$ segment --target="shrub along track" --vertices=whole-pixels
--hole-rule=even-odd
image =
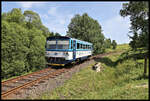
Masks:
[[[2,90],[1,95],[2,99],[24,99],[28,97],[29,96],[33,98],[34,98],[33,96],[39,95],[43,92],[41,90],[45,91],[46,90],[51,90],[64,83],[65,79],[69,79],[72,75],[74,73],[80,71],[80,69],[81,69],[88,66],[89,64],[93,64],[95,58],[101,58],[101,57],[113,54],[119,53],[121,52],[109,52],[111,53],[98,54],[100,55],[93,56],[86,60],[87,61],[82,62],[70,67],[71,66],[67,66],[70,68],[58,68],[60,69],[52,68],[48,67],[48,68],[35,72],[32,73],[27,75],[17,77],[17,78],[12,79],[5,81],[1,83],[2,87]],[[29,94],[29,90],[31,91]]]

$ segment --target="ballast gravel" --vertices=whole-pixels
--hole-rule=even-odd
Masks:
[[[92,60],[88,60],[82,63],[81,63],[78,65],[73,66],[68,72],[62,73],[62,74],[57,76],[53,78],[49,78],[41,81],[36,84],[34,84],[34,85],[27,88],[24,88],[20,90],[20,91],[13,94],[11,94],[11,96],[7,98],[20,99],[35,99],[39,96],[45,92],[49,92],[53,91],[56,87],[63,85],[65,81],[71,78],[74,73],[75,75],[75,73],[80,71],[82,69],[88,66],[89,65],[94,63],[94,62],[93,58]]]

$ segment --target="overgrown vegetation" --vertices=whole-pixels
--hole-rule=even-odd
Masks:
[[[117,45],[116,41],[114,40],[112,40],[112,43],[110,38],[107,39],[106,37],[104,44],[105,48],[108,49],[112,49],[110,48],[115,49],[116,49]]]
[[[42,23],[40,18],[38,14],[32,11],[24,11],[24,13],[22,13],[21,9],[15,8],[10,11],[11,12],[3,13],[2,16],[2,25],[1,30],[2,28],[1,35],[1,50],[2,54],[1,58],[2,66],[1,77],[2,79],[6,79],[11,77],[13,76],[17,76],[21,75],[30,71],[34,71],[38,69],[46,67],[45,66],[45,47],[46,37],[51,35],[51,34],[48,29]]]
[[[55,89],[52,93],[47,92],[38,98],[40,99],[147,99],[149,98],[148,87],[148,77],[149,73],[146,73],[147,77],[144,77],[143,74],[144,59],[142,58],[131,57],[137,54],[132,52],[133,51],[128,52],[130,55],[130,57],[127,56],[129,55],[125,55],[128,50],[127,51],[119,55],[118,54],[114,55],[107,56],[103,58],[99,59],[95,59],[96,62],[101,62],[104,69],[103,71],[99,72],[92,70],[92,65],[88,67],[73,75],[73,76],[70,80],[66,81],[64,85]],[[123,51],[123,45],[121,45]],[[125,49],[127,48],[126,46]]]

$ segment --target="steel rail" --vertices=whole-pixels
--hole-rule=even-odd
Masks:
[[[62,70],[59,70],[55,72],[53,72],[45,76],[43,76],[39,78],[38,78],[35,80],[33,80],[24,84],[20,86],[18,86],[12,89],[1,94],[2,99],[3,99],[9,95],[19,90],[20,89],[21,89],[34,84],[37,83],[42,80],[47,78],[52,77],[59,74],[64,72],[69,70],[64,69],[60,69]]]
[[[28,74],[24,75],[11,79],[1,82],[2,85],[14,82],[18,80],[23,79],[27,77],[32,76],[32,75],[42,73],[46,71],[47,70],[51,70],[51,68],[45,68],[47,69],[39,70],[39,71]]]

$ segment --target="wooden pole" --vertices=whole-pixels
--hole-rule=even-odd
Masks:
[[[146,77],[147,69],[147,57],[146,55],[144,62],[144,77]]]

